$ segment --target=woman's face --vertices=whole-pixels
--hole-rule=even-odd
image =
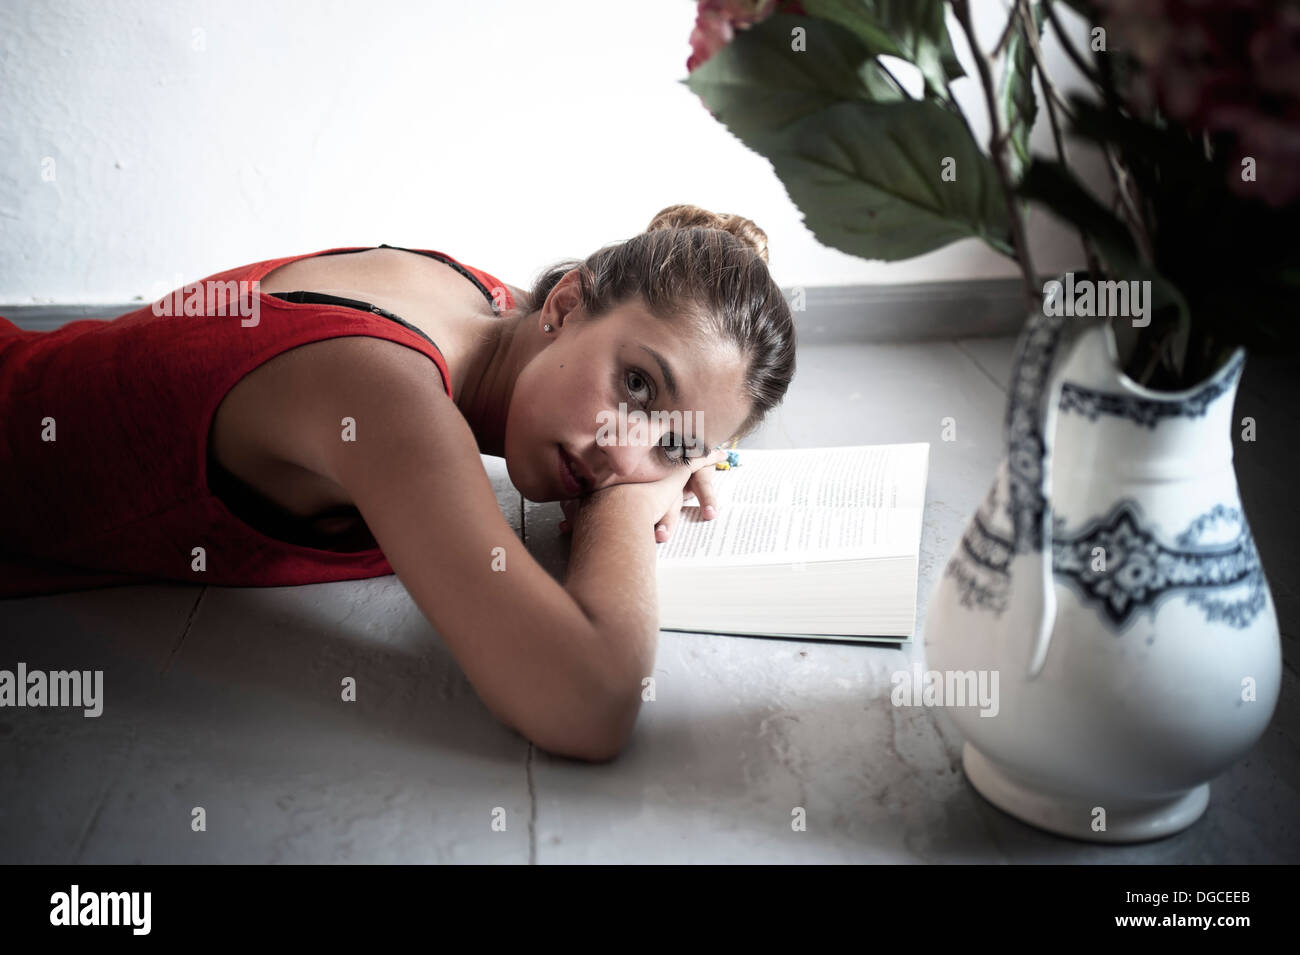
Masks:
[[[593,322],[578,308],[572,272],[552,292],[540,313],[531,317],[524,334],[539,335],[542,322],[552,323],[549,342],[520,372],[511,399],[505,433],[505,455],[510,480],[523,496],[535,502],[567,499],[614,484],[656,481],[727,440],[741,427],[751,408],[743,391],[744,369],[738,349],[727,343],[703,341],[655,318],[639,304],[626,303]],[[584,480],[579,488],[567,481],[566,455],[573,457]]]

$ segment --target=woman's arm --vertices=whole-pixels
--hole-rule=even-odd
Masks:
[[[615,666],[616,695],[622,696],[626,705],[613,728],[616,740],[628,739],[640,709],[642,678],[652,675],[658,637],[658,603],[656,585],[656,547],[652,524],[661,515],[654,513],[653,499],[638,485],[613,485],[592,494],[584,502],[575,519],[565,588],[584,609],[599,631],[618,635]]]
[[[716,508],[716,497],[709,479],[709,467],[726,458],[723,451],[717,450],[685,467],[674,467],[659,480],[610,486],[578,500],[565,502],[564,511],[572,517],[573,540],[565,586],[605,631],[624,635],[622,659],[631,667],[618,683],[626,688],[628,711],[618,735],[621,740],[629,736],[639,712],[643,679],[652,674],[658,639],[657,545],[654,527],[657,523],[666,536],[678,520],[685,492],[693,493],[702,504]]]
[[[503,517],[469,425],[443,390],[433,362],[414,350],[379,339],[366,339],[315,364],[267,417],[293,423],[281,445],[297,464],[330,478],[345,489],[412,598],[445,641],[483,702],[497,717],[551,753],[596,761],[613,758],[625,743],[640,706],[640,675],[648,673],[647,652],[652,656],[658,618],[644,581],[634,586],[654,553],[648,497],[638,498],[632,486],[606,489],[583,518],[585,531],[565,590],[538,564]],[[356,441],[341,441],[341,420],[348,416],[356,421]],[[631,576],[628,552],[643,571]]]

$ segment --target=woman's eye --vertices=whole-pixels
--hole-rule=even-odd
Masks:
[[[634,370],[630,370],[625,379],[628,383],[635,383],[635,386],[629,384],[629,393],[635,396],[638,392],[645,391],[647,397],[641,401],[644,403],[649,401],[649,382],[642,374]]]
[[[675,433],[670,433],[663,436],[660,440],[661,454],[669,464],[688,464],[690,460],[686,454],[686,449],[678,440]]]
[[[689,464],[691,459],[686,453],[686,449],[673,431],[660,437],[659,446],[661,456],[668,464],[679,465]],[[625,377],[625,383],[630,394],[647,408],[653,397],[651,381],[646,375],[634,369],[629,369]],[[644,398],[636,398],[642,392],[646,394]]]

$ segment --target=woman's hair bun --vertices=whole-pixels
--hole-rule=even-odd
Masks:
[[[719,214],[688,204],[677,204],[662,209],[651,221],[645,232],[695,227],[718,229],[732,234],[749,246],[764,262],[768,262],[767,234],[750,219],[734,214]]]

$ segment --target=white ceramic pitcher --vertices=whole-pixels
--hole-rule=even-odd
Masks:
[[[1242,508],[1233,466],[1232,411],[1245,356],[1243,348],[1201,385],[1179,392],[1157,392],[1139,386],[1118,369],[1114,333],[1105,321],[1034,314],[1021,334],[1013,367],[1006,421],[1007,454],[985,499],[971,518],[930,600],[924,634],[928,668],[942,675],[997,670],[998,706],[990,717],[974,706],[948,706],[964,739],[963,766],[974,787],[996,806],[1042,829],[1086,840],[1130,843],[1169,835],[1195,822],[1208,804],[1209,782],[1247,751],[1263,733],[1277,704],[1281,674],[1281,648],[1275,608]]]

